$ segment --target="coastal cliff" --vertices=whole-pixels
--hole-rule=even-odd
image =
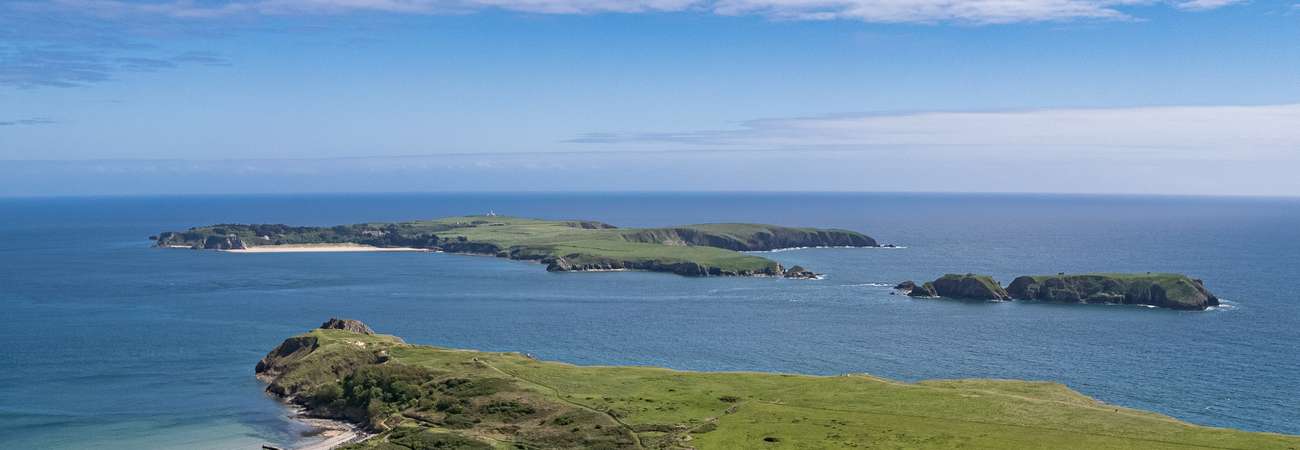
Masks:
[[[545,264],[550,272],[639,270],[671,273],[688,276],[788,276],[795,278],[817,278],[816,274],[806,270],[789,271],[774,261],[744,252],[800,247],[877,247],[877,241],[865,235],[847,230],[800,228],[753,224],[707,224],[660,228],[620,228],[598,221],[552,221],[494,216],[473,216],[398,223],[373,223],[324,227],[304,227],[258,224],[225,224],[194,228],[181,232],[165,232],[153,237],[159,247],[224,250],[272,249],[276,246],[357,245],[381,248],[412,248],[454,253],[488,255]]]
[[[626,230],[621,233],[624,239],[631,242],[657,243],[667,245],[692,245],[714,247],[737,251],[766,251],[789,248],[810,247],[875,247],[879,245],[874,239],[856,232],[844,230],[782,227],[769,225],[739,224],[704,224],[681,227]]]
[[[1135,449],[1201,447],[1267,449],[1287,449],[1300,447],[1300,437],[1194,426],[1162,415],[1104,404],[1055,383],[997,380],[940,380],[904,383],[864,375],[816,376],[746,372],[687,372],[645,367],[581,366],[537,360],[523,354],[469,351],[406,344],[396,337],[374,333],[358,321],[332,320],[318,329],[288,339],[259,362],[255,373],[268,384],[266,391],[304,408],[308,415],[351,422],[373,434],[371,438],[342,447],[348,450],[392,450],[524,448],[685,449],[774,448],[838,448],[869,447],[930,449],[963,448]]]

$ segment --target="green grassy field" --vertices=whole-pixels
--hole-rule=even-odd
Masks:
[[[294,227],[283,225],[258,225],[226,224],[192,228],[183,232],[165,232],[155,237],[159,246],[176,246],[200,249],[233,249],[259,246],[350,243],[383,247],[409,247],[435,249],[449,252],[490,254],[513,259],[540,261],[553,271],[612,270],[645,270],[671,272],[686,275],[779,275],[782,269],[776,262],[741,251],[817,246],[875,246],[876,242],[867,236],[851,231],[750,224],[710,224],[660,228],[618,228],[595,221],[556,221],[494,216],[467,216],[397,223],[370,223],[329,227]]]
[[[700,449],[925,448],[1168,449],[1187,448],[1240,449],[1299,449],[1300,437],[1195,426],[1165,416],[1101,403],[1055,383],[996,380],[962,380],[903,383],[865,375],[813,376],[765,373],[688,372],[646,367],[594,367],[539,361],[517,353],[492,353],[407,345],[390,336],[358,334],[339,330],[315,330],[296,339],[313,343],[289,354],[268,356],[272,373],[279,373],[270,389],[294,396],[317,413],[354,420],[370,426],[378,435],[350,449],[416,450],[438,448],[696,448]]]

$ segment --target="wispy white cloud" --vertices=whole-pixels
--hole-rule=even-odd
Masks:
[[[708,147],[718,148],[787,149],[896,152],[907,148],[919,155],[970,158],[1103,158],[1206,160],[1300,160],[1300,104],[1262,106],[1191,106],[1100,109],[1056,109],[1002,112],[933,112],[898,114],[848,115],[820,117],[753,120],[737,129],[646,133],[597,133],[581,136],[570,141],[578,143]]]
[[[1244,0],[241,0],[222,2],[200,2],[192,0],[174,0],[158,2],[138,2],[122,0],[50,0],[43,2],[20,2],[15,5],[29,9],[58,9],[102,16],[115,16],[143,14],[185,18],[208,18],[238,15],[338,14],[367,11],[406,14],[449,14],[491,9],[548,14],[634,13],[696,11],[721,15],[755,15],[785,20],[852,20],[879,23],[927,23],[948,22],[990,24],[1098,19],[1111,20],[1131,18],[1125,7],[1164,4],[1180,9],[1198,11],[1220,8]]]
[[[15,126],[42,125],[56,124],[57,122],[52,119],[41,117],[35,117],[33,118],[27,118],[7,120],[0,120],[0,127]]]
[[[1234,4],[1244,2],[1244,0],[1186,0],[1176,3],[1177,8],[1192,11],[1202,11],[1215,9]]]

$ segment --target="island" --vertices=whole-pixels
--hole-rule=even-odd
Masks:
[[[805,247],[879,247],[874,239],[855,231],[736,223],[702,224],[660,228],[619,228],[602,222],[582,220],[560,221],[485,215],[393,223],[369,223],[328,227],[302,227],[274,224],[224,224],[193,228],[182,232],[165,232],[153,237],[158,247],[243,251],[258,249],[309,250],[313,248],[335,248],[410,249],[484,255],[539,262],[552,272],[637,270],[667,272],[689,276],[785,276],[791,278],[816,278],[816,274],[802,268],[787,270],[775,261],[743,252],[764,251]]]
[[[1167,449],[1181,448],[1294,449],[1300,447],[1300,437],[1196,426],[1166,416],[1102,403],[1056,383],[981,379],[927,381],[906,383],[860,374],[824,376],[745,372],[690,372],[647,367],[580,366],[538,360],[525,354],[471,351],[408,344],[396,337],[377,334],[358,321],[333,319],[319,329],[287,339],[256,365],[256,376],[268,383],[267,392],[303,407],[308,415],[354,423],[370,437],[342,448],[354,450],[490,449],[494,448],[703,449],[758,448],[954,448]]]
[[[926,298],[935,297],[992,301],[1027,300],[1062,303],[1143,305],[1183,310],[1202,310],[1219,305],[1219,299],[1204,287],[1203,281],[1182,274],[1164,273],[1097,273],[1061,275],[1034,275],[1017,277],[1005,289],[990,276],[973,274],[947,274],[934,281],[918,285],[912,281],[901,282],[895,289],[909,296]]]
[[[1022,276],[1014,279],[1007,288],[1007,292],[1015,299],[1037,300],[1050,302],[1135,304],[1187,310],[1200,310],[1219,305],[1219,299],[1205,288],[1202,280],[1191,278],[1185,275],[1169,273],[1147,273],[1141,274],[1119,273],[1094,273],[1074,275],[1046,275]]]

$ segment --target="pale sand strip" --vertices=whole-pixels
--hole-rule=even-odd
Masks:
[[[331,450],[349,444],[357,442],[364,436],[355,431],[340,431],[336,434],[330,435],[324,440],[295,449],[296,450]]]
[[[313,418],[302,416],[302,409],[295,407],[295,420],[305,423],[320,430],[320,440],[303,446],[297,447],[293,450],[330,450],[370,438],[372,435],[364,432],[356,426],[336,420]]]
[[[286,244],[284,245],[272,245],[254,246],[244,249],[229,249],[220,251],[232,253],[297,253],[320,252],[426,252],[431,251],[426,249],[399,247],[378,247],[356,244]]]

